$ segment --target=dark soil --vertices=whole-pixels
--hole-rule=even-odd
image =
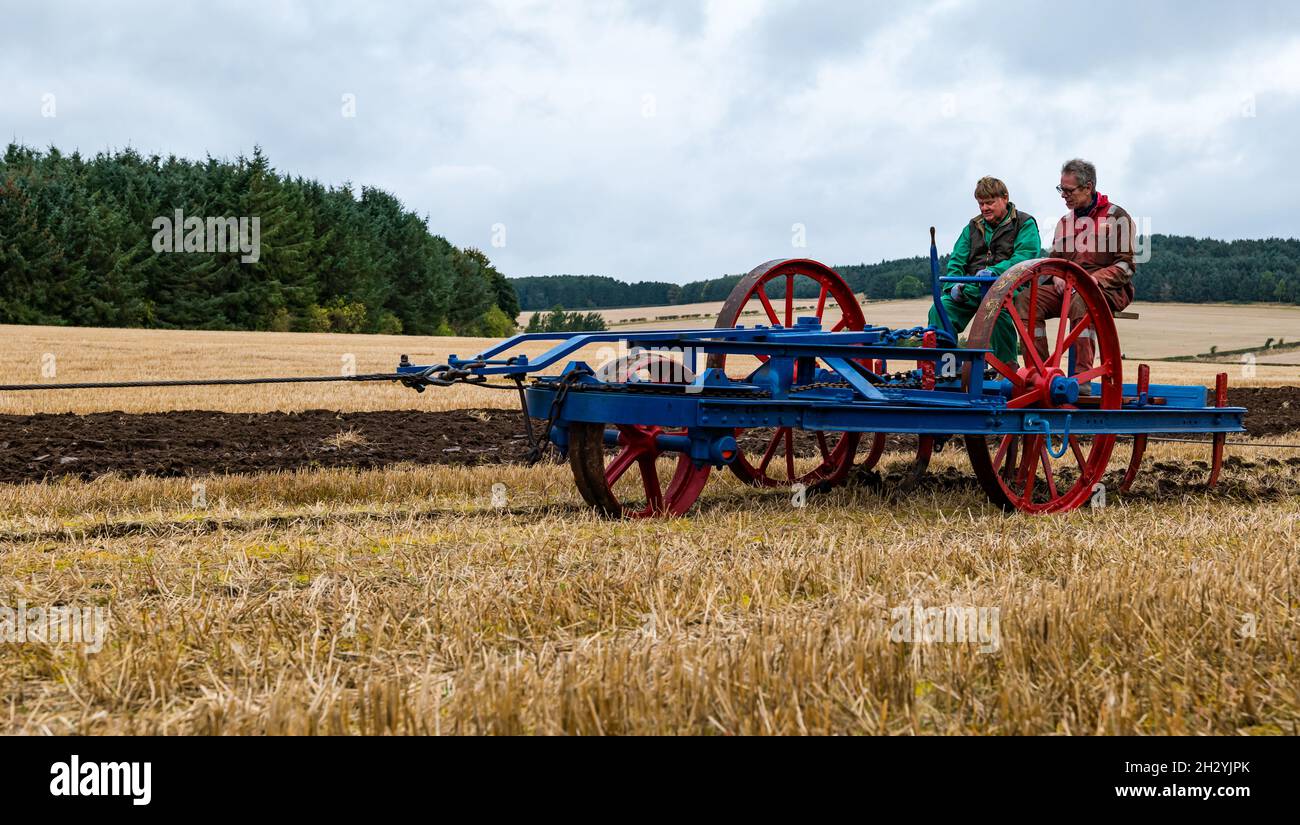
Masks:
[[[204,411],[133,414],[122,413],[10,415],[0,416],[0,482],[22,482],[64,476],[91,478],[112,472],[125,476],[177,476],[336,467],[377,468],[405,461],[429,464],[464,465],[522,462],[529,448],[521,417],[518,411],[493,409],[438,412],[398,411],[344,413],[321,410],[287,413],[239,414]]]
[[[1233,388],[1229,387],[1229,405],[1246,407],[1248,411],[1245,420],[1249,434],[1256,437],[1276,435],[1289,432],[1300,431],[1300,387]]]
[[[522,462],[529,448],[520,414],[515,410],[488,409],[438,412],[398,411],[344,413],[320,410],[291,413],[238,414],[204,411],[133,414],[122,413],[10,415],[0,416],[0,482],[17,483],[67,476],[92,478],[112,472],[122,475],[178,476],[337,467],[376,468],[406,461],[425,464],[464,465]],[[1251,435],[1268,436],[1300,430],[1300,387],[1230,389],[1229,403],[1250,409],[1245,420]],[[741,445],[747,454],[762,454],[772,433],[759,431],[742,435]],[[818,454],[814,435],[796,432],[796,451],[805,457]],[[916,441],[890,436],[889,449],[907,448]]]

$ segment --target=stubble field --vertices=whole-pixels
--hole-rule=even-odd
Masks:
[[[563,464],[524,466],[510,450],[473,458],[444,419],[415,440],[435,443],[428,451],[386,446],[400,422],[346,418],[376,410],[407,410],[405,429],[421,427],[421,411],[444,411],[492,427],[494,440],[522,435],[512,395],[462,387],[419,394],[395,385],[337,385],[2,394],[1,454],[16,480],[0,487],[0,605],[102,607],[110,620],[99,651],[74,643],[0,640],[0,730],[12,733],[1139,733],[1295,734],[1300,715],[1296,612],[1300,604],[1300,451],[1236,446],[1219,489],[1204,492],[1204,445],[1155,443],[1134,493],[1108,496],[1106,507],[1046,518],[1004,514],[986,504],[959,450],[943,450],[919,490],[899,501],[861,484],[798,502],[785,490],[757,491],[716,470],[696,509],[680,520],[605,521],[586,511]],[[337,373],[350,354],[357,372],[389,372],[402,351],[417,362],[473,353],[483,341],[288,334],[184,333],[3,327],[0,358],[6,382]],[[23,417],[36,413],[188,410],[230,413],[209,439],[236,463],[206,471],[175,449],[183,432],[161,426],[120,450],[143,460],[112,472],[113,437],[94,439],[95,419],[61,415],[67,434]],[[967,640],[908,633],[899,620],[917,609],[979,616]],[[341,413],[282,442],[255,443],[263,411]],[[1156,381],[1209,382],[1222,366],[1160,363],[1152,368]],[[1295,368],[1261,366],[1242,388],[1300,384]],[[1282,430],[1254,441],[1297,443],[1300,433]],[[1108,488],[1128,456],[1123,444],[1116,451]],[[54,356],[56,378],[39,376],[47,352]],[[238,466],[241,449],[266,459]]]

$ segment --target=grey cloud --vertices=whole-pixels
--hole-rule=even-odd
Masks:
[[[263,146],[278,169],[335,184],[375,185],[392,191],[453,243],[482,247],[512,276],[569,272],[681,281],[743,270],[771,257],[806,254],[839,264],[923,253],[931,223],[946,244],[973,212],[972,184],[983,173],[1006,178],[1015,200],[1049,227],[1062,209],[1052,187],[1061,160],[1082,153],[1099,163],[1103,188],[1136,214],[1151,214],[1156,231],[1238,237],[1296,233],[1290,189],[1292,136],[1300,125],[1300,89],[1269,61],[1290,53],[1300,63],[1300,7],[1278,2],[1242,10],[1205,3],[1091,3],[1065,13],[1026,4],[945,3],[929,13],[915,4],[769,3],[750,20],[737,5],[629,0],[597,5],[319,3],[41,3],[9,10],[0,62],[0,129],[22,142],[90,153],[132,145],[147,153],[232,156]],[[1192,128],[1161,119],[1196,112],[1177,108],[1227,77],[1260,82],[1256,118],[1223,117]],[[808,249],[790,247],[792,222],[807,225]],[[58,118],[41,117],[41,94],[58,95]],[[340,117],[342,94],[357,95],[357,118]],[[492,225],[507,224],[508,246],[491,248]],[[1099,100],[1104,111],[1090,111],[1065,89]],[[653,92],[658,112],[642,118],[642,94]],[[956,111],[938,112],[948,94]]]

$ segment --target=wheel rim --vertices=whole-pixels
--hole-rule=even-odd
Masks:
[[[1098,379],[1101,393],[1088,406],[1116,410],[1122,405],[1122,367],[1118,340],[1109,306],[1093,279],[1077,265],[1060,259],[1043,259],[1021,263],[1011,269],[989,290],[974,317],[967,339],[970,348],[988,348],[1000,313],[1009,312],[1020,341],[1023,364],[1005,364],[990,355],[987,363],[1002,377],[1013,384],[1007,407],[1013,409],[1080,409],[1074,404],[1053,402],[1050,390],[1051,380],[1068,372],[1068,350],[1089,329],[1095,337],[1095,363],[1074,376],[1080,384]],[[975,474],[991,500],[1004,508],[1034,513],[1070,511],[1086,502],[1105,473],[1115,441],[1115,435],[1070,436],[1066,445],[1054,434],[1052,443],[1042,434],[994,436],[967,435],[965,440]],[[1059,321],[1056,336],[1047,336],[1048,353],[1044,358],[1036,349],[1033,337],[1038,320],[1035,308],[1043,278],[1056,278],[1062,289],[1060,313],[1067,316],[1077,296],[1082,309],[1070,323]],[[1022,314],[1015,304],[1022,291],[1027,294],[1027,311]],[[1051,454],[1055,448],[1063,453],[1059,458]],[[964,379],[969,387],[969,368]]]
[[[838,309],[841,315],[830,331],[864,329],[866,319],[849,286],[828,266],[806,259],[790,259],[765,262],[744,276],[728,296],[715,324],[717,328],[735,327],[747,309],[759,308],[764,323],[791,327],[796,321],[796,305],[809,299],[796,299],[795,292],[810,281],[816,284],[815,305],[811,312],[821,321],[829,310]],[[762,436],[763,450],[754,452],[754,460],[740,450],[729,466],[734,474],[748,484],[763,487],[841,483],[848,476],[864,434],[814,431],[818,464],[813,469],[800,472],[796,466],[799,451],[796,442],[801,441],[790,426],[749,431]],[[872,434],[868,467],[876,465],[884,446],[884,434]],[[708,367],[726,369],[726,354],[717,353],[709,356]],[[766,290],[773,282],[784,287],[784,296],[773,300]],[[759,361],[766,362],[766,356],[758,356]]]

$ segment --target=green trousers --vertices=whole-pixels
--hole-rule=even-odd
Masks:
[[[1014,324],[1005,309],[996,321],[990,346],[995,356],[1004,363],[1013,367],[1018,366],[1018,337]],[[963,290],[963,294],[966,300],[959,303],[953,300],[947,292],[943,292],[942,299],[943,305],[957,333],[964,330],[979,307],[981,299],[978,284],[965,284]],[[942,328],[936,309],[932,306],[929,313],[929,324],[938,328]]]

